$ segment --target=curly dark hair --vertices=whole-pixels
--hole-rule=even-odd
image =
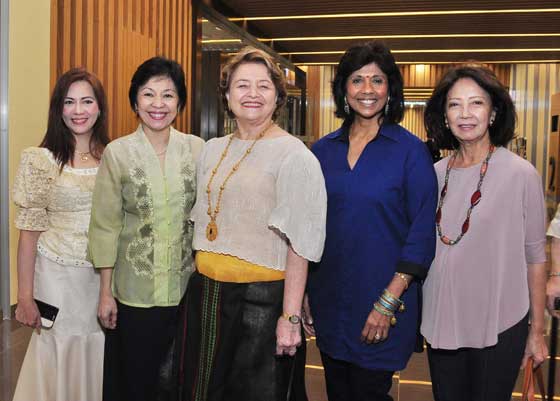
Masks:
[[[285,105],[287,98],[287,91],[285,79],[281,69],[277,65],[273,58],[264,51],[250,46],[246,46],[240,50],[237,54],[231,57],[224,66],[221,71],[220,88],[219,86],[222,101],[224,108],[230,118],[235,118],[228,105],[228,100],[226,95],[229,90],[231,82],[231,77],[240,65],[246,63],[255,63],[264,65],[268,70],[271,80],[275,87],[277,93],[276,106],[272,118],[275,119],[279,111]]]
[[[352,47],[346,50],[339,63],[335,77],[332,83],[332,90],[334,101],[336,106],[335,115],[340,118],[345,119],[344,124],[350,124],[353,122],[355,115],[354,111],[350,109],[350,113],[347,114],[344,109],[345,104],[344,99],[346,95],[346,86],[349,76],[354,72],[369,64],[374,63],[387,75],[389,88],[390,99],[388,113],[380,115],[379,120],[383,119],[383,123],[398,123],[402,120],[404,113],[403,79],[400,71],[390,50],[383,42],[377,41],[370,41],[363,44]]]
[[[455,67],[446,72],[436,86],[431,97],[427,103],[424,115],[424,123],[428,136],[434,139],[438,148],[443,149],[457,149],[460,144],[445,123],[445,111],[448,92],[459,79],[468,78],[474,81],[487,92],[490,97],[495,116],[493,124],[489,128],[489,134],[491,143],[496,146],[505,146],[515,137],[516,116],[515,107],[507,89],[497,78],[495,74],[486,67],[473,65]]]

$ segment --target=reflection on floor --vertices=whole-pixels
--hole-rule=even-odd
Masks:
[[[23,327],[13,320],[11,321],[4,321],[0,323],[0,401],[11,401],[16,382],[31,333],[30,329]],[[396,401],[432,401],[431,385],[425,352],[420,354],[414,354],[406,369],[395,374],[391,394]],[[308,340],[307,377],[307,390],[310,401],[327,401],[324,383],[324,378],[319,354],[313,338]],[[560,400],[560,360],[557,356],[558,367],[555,381],[556,385],[555,400]],[[519,376],[514,395],[513,400],[520,400],[521,383],[522,375]],[[548,361],[544,367],[545,377],[548,371]]]

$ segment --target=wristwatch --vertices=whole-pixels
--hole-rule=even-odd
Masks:
[[[289,321],[290,323],[295,324],[299,324],[301,321],[302,320],[300,316],[293,314],[295,315],[289,315],[289,314],[285,312],[280,316],[283,318]]]

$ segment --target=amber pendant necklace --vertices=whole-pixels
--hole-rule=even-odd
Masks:
[[[455,245],[461,240],[468,230],[470,225],[470,218],[472,211],[482,198],[481,187],[488,168],[489,161],[495,149],[495,145],[490,145],[489,151],[480,168],[480,175],[477,187],[471,197],[469,210],[468,208],[466,218],[461,228],[461,233],[453,240],[444,235],[441,228],[442,208],[447,191],[450,172],[457,157],[458,151],[453,154],[449,160],[446,170],[444,185],[441,191],[436,216],[436,225],[438,236],[443,243],[447,245]]]
[[[237,163],[235,163],[220,186],[216,203],[215,208],[212,210],[211,197],[211,185],[223,161],[227,155],[231,144],[235,136],[235,133],[231,135],[225,148],[216,166],[212,170],[210,178],[207,185],[206,191],[208,202],[208,208],[207,213],[210,219],[210,220],[206,228],[206,236],[209,241],[215,241],[218,235],[217,217],[219,213],[223,194],[227,183],[231,177],[238,169],[241,164],[252,151],[257,141],[263,137],[270,128],[275,124],[272,120],[258,135]]]

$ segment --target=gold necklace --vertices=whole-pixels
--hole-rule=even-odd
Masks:
[[[84,162],[89,160],[89,159],[88,155],[90,154],[89,150],[88,152],[81,152],[77,150],[75,150],[75,154],[76,152],[80,158],[81,161],[85,161]]]
[[[241,164],[253,149],[257,141],[263,137],[270,128],[275,124],[272,120],[258,135],[237,163],[233,165],[233,166],[220,186],[217,201],[214,210],[212,210],[211,199],[211,185],[221,165],[227,154],[231,144],[235,136],[235,133],[231,135],[227,144],[216,166],[212,170],[210,178],[208,182],[206,190],[208,201],[208,208],[207,213],[210,218],[210,221],[206,228],[206,236],[209,241],[213,241],[217,238],[218,230],[216,220],[219,213],[223,192],[229,179],[238,169]]]

